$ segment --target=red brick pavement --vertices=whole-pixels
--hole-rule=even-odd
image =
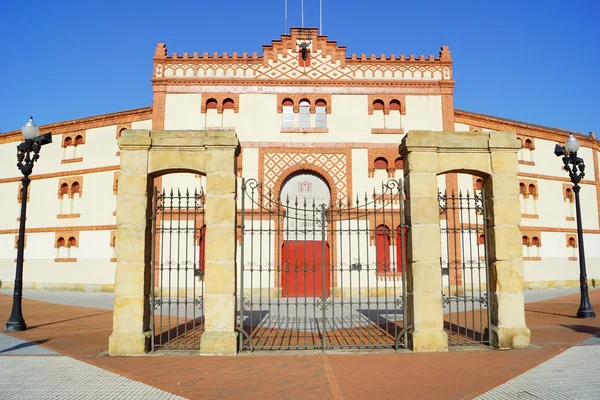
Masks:
[[[572,317],[578,308],[579,294],[526,305],[527,324],[532,331],[532,348],[512,351],[484,350],[454,351],[428,354],[380,352],[357,354],[286,353],[241,355],[234,357],[149,356],[145,357],[109,357],[97,355],[106,351],[112,323],[112,311],[52,304],[24,299],[24,311],[29,330],[10,334],[24,340],[41,342],[43,346],[69,356],[170,392],[192,399],[233,399],[238,398],[281,399],[361,399],[384,398],[455,399],[472,398],[524,372],[582,341],[600,332],[600,320],[582,320]],[[7,318],[10,313],[11,297],[0,294],[0,309]],[[600,290],[590,291],[591,303],[600,309]]]

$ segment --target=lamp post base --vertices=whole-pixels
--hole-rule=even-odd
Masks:
[[[5,331],[9,332],[13,332],[22,331],[26,330],[27,328],[26,324],[24,320],[20,320],[22,321],[8,321],[5,326]]]
[[[577,318],[588,319],[592,319],[596,318],[596,316],[594,310],[590,308],[580,308],[577,313]]]

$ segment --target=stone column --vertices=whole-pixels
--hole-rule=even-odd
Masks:
[[[206,157],[206,187],[207,197],[205,202],[206,216],[206,240],[207,246],[205,252],[204,300],[205,330],[201,339],[201,354],[212,355],[232,355],[237,353],[236,310],[236,274],[235,269],[236,247],[236,194],[235,159],[237,148],[237,139],[229,140],[232,145],[224,146],[225,140],[208,136],[207,140]]]
[[[412,326],[409,339],[410,345],[413,351],[445,351],[448,347],[447,335],[443,329],[443,312],[440,258],[441,254],[437,175],[438,161],[435,147],[428,149],[427,146],[411,149],[411,145],[419,145],[418,137],[411,138],[409,134],[402,143],[401,150],[408,173],[406,177],[407,196],[406,219],[410,227],[408,232],[407,300],[406,311],[407,323]]]
[[[525,323],[523,286],[524,278],[524,267],[522,256],[521,234],[519,228],[521,213],[519,196],[518,161],[517,152],[520,146],[513,134],[505,132],[491,132],[489,141],[492,174],[485,184],[487,195],[486,203],[488,207],[489,225],[490,281],[491,297],[489,306],[491,309],[490,338],[493,345],[500,348],[528,347],[530,340],[530,332]]]
[[[149,253],[146,249],[149,240],[147,178],[148,156],[151,140],[148,131],[128,131],[117,140],[121,151],[121,171],[119,177],[119,188],[117,198],[117,218],[116,256],[118,260],[115,283],[113,322],[113,332],[109,339],[109,355],[135,355],[145,353],[149,347],[150,336],[148,298],[150,288],[149,279],[145,279]]]

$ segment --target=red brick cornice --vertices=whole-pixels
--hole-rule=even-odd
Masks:
[[[152,106],[135,109],[83,118],[71,120],[39,126],[40,133],[44,133],[50,131],[54,134],[60,134],[68,132],[81,131],[87,129],[95,128],[109,125],[127,122],[140,121],[146,119],[151,119],[152,115]],[[0,135],[0,144],[19,141],[23,140],[19,129]]]

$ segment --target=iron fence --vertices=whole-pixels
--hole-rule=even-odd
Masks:
[[[473,193],[439,192],[439,201],[442,255],[440,260],[442,273],[442,296],[444,311],[444,328],[448,335],[449,345],[489,344],[489,332],[490,310],[488,306],[490,297],[489,288],[489,268],[487,232],[487,212],[483,190]]]
[[[239,232],[239,316],[240,346],[241,350],[276,349],[405,348],[408,327],[404,323],[404,305],[406,301],[406,227],[403,217],[403,192],[401,182],[393,180],[383,184],[379,192],[352,200],[338,200],[333,204],[319,204],[313,199],[303,197],[279,199],[255,180],[243,180]]]
[[[191,194],[188,189],[183,195],[180,190],[160,191],[154,188],[152,221],[151,286],[150,306],[151,314],[152,350],[167,349],[199,349],[201,335],[204,329],[203,285],[204,265],[204,192],[197,189]]]

